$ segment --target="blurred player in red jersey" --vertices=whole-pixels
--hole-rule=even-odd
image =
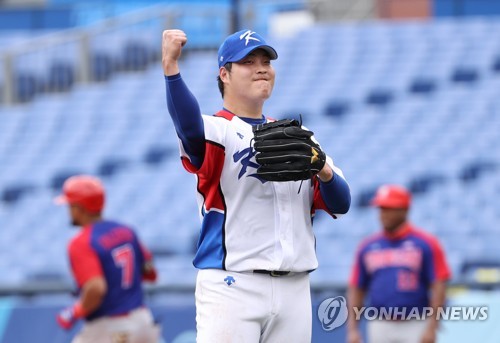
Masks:
[[[71,241],[68,246],[68,252],[73,275],[79,288],[80,296],[74,305],[63,310],[57,315],[57,322],[63,329],[69,329],[80,319],[85,319],[85,326],[72,342],[77,343],[122,342],[127,343],[155,343],[159,341],[160,329],[154,322],[153,317],[149,309],[145,307],[142,280],[154,282],[157,276],[156,271],[152,263],[152,255],[141,243],[133,230],[124,224],[103,219],[101,214],[104,207],[105,197],[104,187],[99,179],[91,176],[80,175],[71,177],[64,183],[63,194],[56,198],[56,203],[68,205],[72,224],[81,227],[80,231]]]
[[[437,238],[429,233],[416,228],[408,221],[407,217],[411,202],[411,194],[403,187],[396,185],[384,185],[378,189],[372,204],[379,208],[380,221],[383,228],[382,232],[371,236],[362,242],[358,250],[348,289],[349,318],[347,339],[349,343],[361,343],[361,338],[354,308],[360,309],[364,304],[365,295],[369,300],[368,306],[376,308],[392,315],[383,318],[369,321],[367,325],[368,343],[435,343],[438,324],[436,317],[438,307],[443,306],[445,299],[446,283],[451,274],[445,258],[445,254]],[[433,315],[428,315],[431,308]],[[412,310],[415,316],[411,319]]]

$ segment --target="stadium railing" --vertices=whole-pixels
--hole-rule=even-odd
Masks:
[[[0,60],[4,83],[0,86],[2,93],[2,102],[7,105],[31,101],[38,93],[61,92],[68,91],[77,83],[83,83],[105,81],[116,71],[135,71],[144,70],[148,64],[159,59],[161,52],[161,33],[164,29],[174,27],[182,29],[190,36],[190,49],[215,49],[228,32],[230,23],[228,6],[221,4],[208,4],[206,5],[156,5],[129,13],[85,27],[65,30],[23,41],[0,52]]]

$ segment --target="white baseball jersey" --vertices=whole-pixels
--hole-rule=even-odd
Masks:
[[[252,126],[229,112],[222,110],[214,116],[202,115],[206,142],[205,156],[202,166],[198,169],[190,163],[188,155],[180,145],[182,161],[185,168],[197,176],[197,199],[202,219],[202,226],[196,255],[193,262],[196,267],[202,269],[213,268],[239,272],[250,271],[258,269],[299,272],[315,270],[318,265],[315,250],[315,239],[312,228],[312,218],[317,209],[328,210],[321,197],[318,180],[299,182],[269,182],[260,179],[256,173],[255,151],[252,144],[253,133]],[[331,158],[327,156],[327,162],[338,176],[344,177],[342,171],[334,166]],[[336,218],[342,214],[331,214]]]

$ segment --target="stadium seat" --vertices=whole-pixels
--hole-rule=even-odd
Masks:
[[[470,182],[476,180],[483,173],[487,172],[491,172],[497,170],[499,166],[498,162],[490,161],[478,161],[471,163],[463,168],[463,169],[460,173],[459,178],[464,182]]]
[[[408,189],[414,194],[419,194],[424,193],[429,191],[431,187],[441,184],[446,181],[446,177],[444,175],[436,174],[426,174],[428,175],[418,176],[412,179],[409,184]]]
[[[467,68],[459,68],[453,72],[452,79],[453,82],[459,82],[468,83],[476,81],[479,77],[479,76],[476,70],[471,69]]]
[[[60,191],[62,190],[64,182],[69,178],[72,176],[77,175],[83,173],[79,171],[62,171],[53,176],[53,177],[50,183],[50,187],[55,191],[61,192]]]
[[[386,105],[392,101],[393,95],[389,90],[374,90],[367,96],[366,101],[368,104],[375,105],[379,106]]]
[[[336,220],[318,212],[314,221],[320,267],[311,275],[313,282],[346,282],[354,249],[363,238],[379,229],[375,210],[367,207],[377,187],[384,183],[399,183],[409,186],[415,194],[411,220],[441,237],[455,271],[467,257],[498,256],[493,243],[498,234],[500,187],[498,147],[500,143],[498,55],[500,44],[491,39],[491,32],[500,32],[494,20],[438,20],[426,22],[384,23],[339,23],[335,25],[314,25],[293,37],[277,41],[279,59],[272,62],[278,72],[274,93],[264,108],[264,115],[277,118],[303,116],[304,124],[313,131],[325,150],[343,171],[351,188],[353,204],[348,214]],[[137,227],[160,261],[161,284],[193,284],[195,271],[191,262],[200,226],[196,197],[196,179],[183,169],[179,160],[178,141],[166,107],[164,79],[157,63],[152,64],[151,48],[158,50],[158,42],[118,32],[110,36],[97,37],[93,44],[93,78],[104,82],[85,84],[72,83],[68,68],[61,67],[55,78],[70,90],[62,94],[40,94],[39,85],[53,60],[20,74],[16,94],[25,103],[20,107],[0,107],[0,190],[4,199],[0,204],[0,226],[10,230],[0,230],[0,268],[21,255],[34,253],[38,263],[21,263],[17,272],[6,271],[0,282],[18,282],[39,275],[68,272],[65,247],[71,235],[66,211],[52,204],[52,198],[58,193],[67,177],[77,173],[103,174],[109,196],[106,215]],[[222,101],[214,79],[217,74],[216,50],[186,52],[180,62],[183,77],[198,100],[203,113],[212,114],[221,109]],[[19,253],[11,251],[22,240],[23,244]],[[54,249],[39,249],[49,242],[54,244]],[[44,230],[31,230],[41,223],[46,223]],[[123,74],[116,65],[117,60],[122,70],[136,71]]]
[[[113,62],[112,57],[105,53],[95,53],[92,58],[92,77],[94,81],[106,81],[112,76],[113,72]]]
[[[134,71],[145,70],[147,66],[150,61],[150,54],[147,46],[143,42],[139,41],[131,41],[126,43],[123,49],[123,61],[122,66],[123,70],[128,71]]]
[[[344,115],[349,110],[349,106],[347,102],[343,101],[332,101],[327,104],[327,105],[324,111],[325,115],[335,117],[340,117]]]
[[[170,149],[160,145],[161,146],[155,146],[150,148],[145,154],[144,158],[144,162],[148,164],[154,165],[158,164],[162,162],[166,159],[170,157],[173,153],[172,149]]]
[[[409,90],[411,93],[420,94],[427,94],[431,93],[436,90],[436,85],[434,81],[433,80],[425,79],[417,79],[412,82],[412,83]]]
[[[75,71],[73,66],[69,62],[59,61],[54,61],[50,67],[49,72],[47,83],[47,90],[54,92],[59,92],[68,91],[73,85],[75,81]]]
[[[22,102],[27,102],[32,100],[35,96],[38,91],[40,85],[38,80],[35,75],[26,73],[21,73],[17,75],[16,80],[15,96],[17,101]]]
[[[496,57],[492,65],[492,67],[493,71],[497,73],[500,72],[500,57]]]
[[[111,158],[104,161],[98,166],[97,170],[97,174],[103,177],[109,177],[114,175],[114,174],[127,167],[127,166],[130,162],[126,160],[122,159],[115,159]]]
[[[2,199],[2,201],[6,203],[12,203],[17,201],[22,197],[26,195],[30,192],[35,188],[33,185],[27,184],[12,184],[3,190]]]

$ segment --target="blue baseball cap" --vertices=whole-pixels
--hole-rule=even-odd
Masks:
[[[233,34],[227,37],[218,50],[218,60],[219,68],[230,62],[237,62],[245,58],[248,54],[257,49],[263,49],[269,54],[272,60],[277,59],[278,55],[274,48],[267,44],[261,36],[255,32],[247,29],[244,29]]]

